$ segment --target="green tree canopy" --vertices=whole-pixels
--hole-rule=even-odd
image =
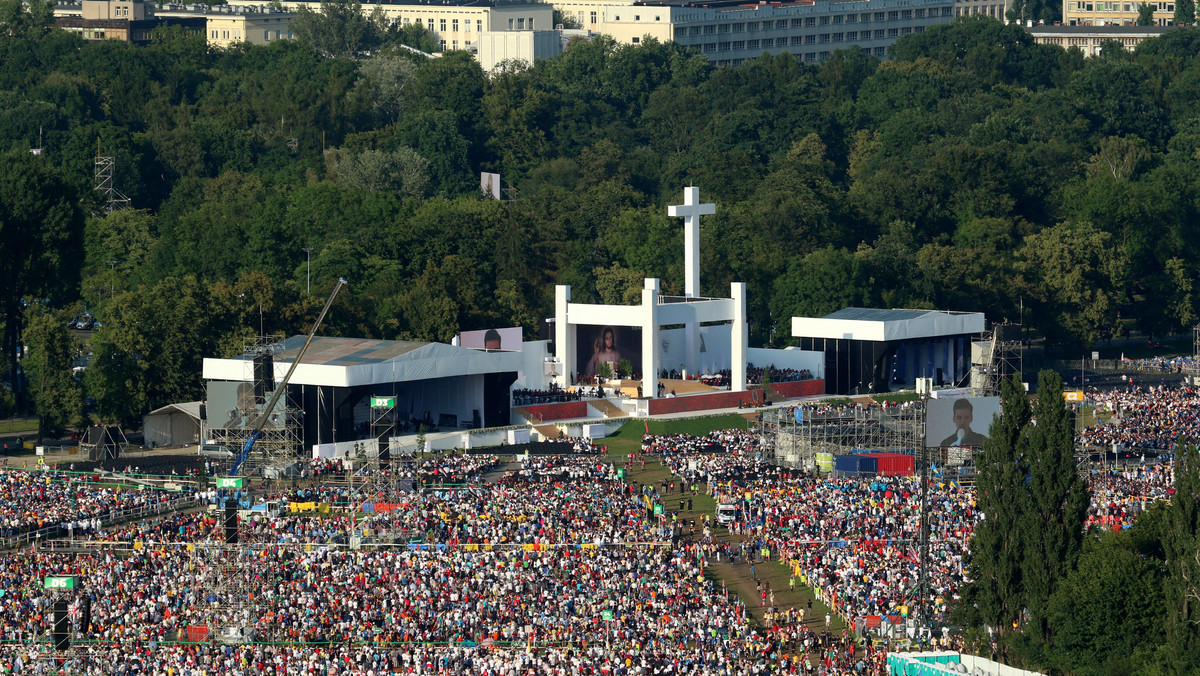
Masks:
[[[28,350],[28,357],[21,362],[29,377],[29,387],[34,406],[39,418],[39,437],[59,438],[68,430],[79,426],[83,410],[82,388],[73,373],[74,360],[81,352],[79,341],[70,334],[67,326],[74,314],[71,310],[53,311],[42,305],[35,305],[28,314],[22,340]]]

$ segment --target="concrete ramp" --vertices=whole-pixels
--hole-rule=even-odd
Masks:
[[[697,380],[667,379],[660,379],[659,381],[664,387],[667,393],[673,391],[678,395],[712,392],[717,389],[707,385]]]
[[[618,406],[607,399],[598,399],[594,400],[588,400],[589,405],[607,418],[626,417],[627,414]]]
[[[516,414],[525,421],[536,425],[542,421],[536,418],[538,417],[522,407],[513,407],[512,412]]]
[[[562,433],[560,429],[556,426],[551,424],[547,424],[543,425],[534,425],[533,429],[537,431],[544,439],[557,439]]]

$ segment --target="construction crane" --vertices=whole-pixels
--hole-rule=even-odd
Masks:
[[[262,431],[279,400],[286,390],[287,385],[309,346],[341,288],[348,283],[343,279],[339,279],[307,336],[300,350],[292,362],[286,374],[278,386],[259,417],[255,421],[251,429],[249,436],[230,469],[229,476],[236,476],[241,466],[249,456],[256,442],[260,438]]]

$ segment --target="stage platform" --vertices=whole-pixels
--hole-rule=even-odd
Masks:
[[[664,387],[664,392],[669,393],[674,391],[677,396],[718,391],[728,388],[719,388],[707,385],[697,380],[669,379],[661,378],[657,382]],[[626,380],[609,380],[604,383],[604,389],[609,392],[616,390],[620,391],[622,395],[628,398],[638,398],[638,389],[644,382],[640,380],[624,379]],[[595,384],[590,385],[584,384],[569,387],[568,392],[574,392],[581,390],[588,393],[596,388]]]

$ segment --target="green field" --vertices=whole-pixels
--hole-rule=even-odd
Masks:
[[[652,435],[680,434],[703,435],[715,430],[738,429],[749,429],[751,425],[749,420],[739,414],[726,414],[700,418],[657,420],[632,420],[624,425],[615,433],[604,439],[611,452],[627,453],[640,450],[642,437],[646,432],[647,424]]]
[[[22,432],[32,432],[36,433],[38,426],[38,422],[37,418],[14,418],[16,419],[0,420],[0,434],[10,434]]]

